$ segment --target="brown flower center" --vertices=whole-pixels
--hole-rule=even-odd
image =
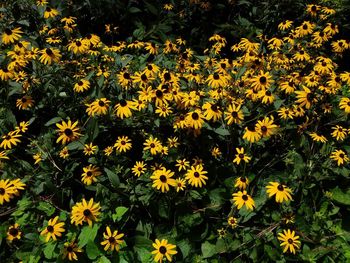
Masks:
[[[159,246],[159,252],[164,255],[165,254],[167,253],[167,250],[165,246],[161,246],[160,248]]]
[[[167,177],[165,175],[161,175],[159,178],[162,183],[166,183],[167,181]]]

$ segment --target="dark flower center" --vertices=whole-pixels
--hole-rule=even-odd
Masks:
[[[171,80],[171,76],[170,73],[166,72],[163,76],[164,76],[165,81],[170,81]]]
[[[259,80],[261,84],[266,84],[267,79],[265,78],[267,77],[263,76],[262,77],[261,76]]]
[[[130,79],[130,74],[126,72],[123,74],[124,79],[125,78],[126,79]]]
[[[299,55],[303,55],[305,53],[302,49],[299,53],[301,54]]]
[[[71,245],[66,248],[67,252],[71,253],[72,251],[73,253],[73,249],[74,250],[72,246]]]
[[[284,191],[284,189],[283,185],[279,184],[277,188],[279,191]]]
[[[255,132],[255,126],[254,125],[250,125],[247,127],[249,131],[254,132]]]
[[[26,103],[27,101],[27,100],[24,96],[21,100],[22,103]]]
[[[81,82],[80,80],[78,83],[79,86],[82,86],[83,84],[82,80]]]
[[[48,226],[47,227],[47,231],[51,233],[54,231],[54,227],[50,225]]]
[[[121,145],[125,145],[127,143],[125,141],[121,141]]]
[[[160,248],[159,246],[159,252],[164,255],[165,253],[166,255],[167,250],[165,246],[161,246]]]
[[[153,144],[152,142],[150,145],[151,148],[154,148],[155,146],[154,142]]]
[[[267,96],[271,96],[271,91],[266,91],[265,94]]]
[[[197,172],[194,172],[194,177],[199,178],[200,176],[201,175]]]
[[[241,176],[240,180],[241,182],[246,183],[246,178],[243,177],[243,179]]]
[[[159,178],[162,183],[166,183],[167,181],[167,177],[165,175],[161,175]]]
[[[9,230],[9,234],[13,236],[17,236],[19,232],[17,228],[12,228]]]
[[[50,7],[46,7],[46,11],[49,12],[51,12],[51,8]]]
[[[157,98],[161,98],[163,96],[163,92],[161,90],[157,90],[156,92],[156,96]]]
[[[266,126],[262,126],[261,129],[262,132],[266,132],[267,131],[267,127]]]
[[[5,189],[4,188],[0,188],[0,195],[5,195]]]
[[[192,119],[194,120],[198,120],[199,118],[199,117],[198,113],[194,112],[193,114],[192,112]]]
[[[293,244],[293,239],[289,238],[288,241],[289,244]]]
[[[53,54],[52,50],[49,48],[46,49],[46,54],[50,56],[54,55]]]
[[[82,45],[80,41],[76,41],[76,45],[79,47]]]
[[[232,117],[236,118],[238,115],[239,114],[235,111],[234,110],[231,114]]]
[[[153,66],[151,65],[149,65],[147,66],[148,70],[153,70]]]
[[[216,72],[213,76],[214,79],[217,80],[220,78],[218,74]]]
[[[244,158],[244,154],[240,153],[239,156],[240,159],[243,159]],[[241,180],[242,182],[243,177]]]
[[[141,75],[141,80],[143,81],[147,81],[148,79],[146,75],[144,74]]]
[[[322,62],[322,66],[324,67],[328,65],[327,64],[326,62]]]
[[[66,128],[64,131],[64,134],[69,137],[70,136],[72,136],[73,132],[70,128]]]
[[[315,12],[317,9],[315,5],[314,4],[311,8],[311,11]]]
[[[338,155],[340,156],[339,157],[343,159],[344,158],[344,154],[342,153]]]
[[[6,35],[11,35],[12,34],[12,30],[7,28],[4,30],[4,31]]]
[[[312,93],[308,93],[306,97],[308,101],[312,101],[314,99],[314,95]]]
[[[215,105],[211,105],[211,110],[216,112],[218,109],[217,105],[213,104]]]
[[[245,201],[249,200],[248,199],[248,196],[246,195],[242,195],[242,199]]]
[[[91,215],[91,211],[89,209],[85,209],[83,212],[84,216],[87,217]]]
[[[128,104],[127,103],[124,99],[120,101],[120,105],[123,107],[124,107]]]
[[[94,174],[90,171],[88,171],[86,174],[87,177],[90,177]]]
[[[105,106],[105,104],[101,99],[98,103],[100,107],[101,105],[101,107]]]
[[[108,241],[113,244],[114,243],[116,242],[115,238],[113,237],[109,237]]]
[[[308,28],[307,24],[304,24],[302,28],[305,30],[309,29]]]

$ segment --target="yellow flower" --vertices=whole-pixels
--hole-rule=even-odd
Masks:
[[[245,127],[244,131],[243,138],[244,139],[252,143],[256,142],[260,140],[262,135],[261,136],[261,132],[258,131],[254,125],[249,125],[251,126]]]
[[[51,65],[53,61],[54,62],[59,62],[62,55],[60,53],[58,49],[52,48],[47,48],[45,49],[40,51],[41,55],[39,59],[40,62],[46,65]]]
[[[89,80],[82,79],[74,85],[74,91],[79,93],[80,92],[84,92],[84,91],[89,89],[90,88],[90,84]]]
[[[176,183],[175,179],[171,178],[174,176],[174,172],[170,171],[172,170],[167,170],[167,169],[163,167],[162,169],[158,169],[153,172],[152,176],[149,177],[153,180],[152,188],[153,187],[159,189],[157,190],[161,189],[161,192],[166,192],[170,190],[169,186],[175,187]]]
[[[286,201],[292,200],[292,195],[291,197],[292,192],[291,189],[284,185],[277,182],[269,182],[269,184],[270,185],[266,186],[268,196],[271,197],[275,195],[275,198],[276,202],[281,203],[285,201],[288,202]]]
[[[7,233],[7,237],[6,239],[11,242],[15,240],[19,240],[21,238],[22,232],[20,230],[19,225],[20,224],[16,223],[15,224],[10,226],[8,229]]]
[[[280,246],[283,247],[284,247],[283,252],[284,253],[288,251],[294,254],[296,253],[296,252],[295,248],[299,249],[300,247],[301,242],[297,239],[299,239],[299,236],[295,235],[295,231],[291,231],[290,229],[286,230],[283,230],[283,233],[278,233],[278,238],[281,242]]]
[[[350,99],[346,97],[345,97],[341,98],[341,99],[339,103],[339,108],[344,110],[345,112],[345,113],[349,114],[350,112]]]
[[[244,117],[243,113],[241,109],[241,105],[230,104],[227,109],[227,111],[225,111],[225,116],[226,114],[225,120],[226,120],[228,125],[230,125],[233,123],[239,124],[243,121]]]
[[[98,221],[98,216],[100,215],[100,211],[101,207],[100,207],[99,203],[94,203],[94,200],[91,198],[88,203],[83,197],[82,202],[80,202],[76,203],[72,208],[71,215],[71,223],[76,225],[76,226],[84,224],[82,223],[86,221],[91,228],[94,221]]]
[[[244,190],[242,193],[242,191],[238,191],[238,192],[233,194],[232,196],[233,196],[234,205],[239,209],[241,209],[245,204],[245,207],[249,210],[253,210],[255,206],[255,203],[251,196],[246,193],[248,192]]]
[[[247,187],[249,183],[249,181],[247,177],[239,177],[235,180],[235,184],[234,187],[239,188],[241,190],[245,190]]]
[[[132,148],[131,140],[126,136],[120,136],[122,137],[118,137],[117,141],[115,142],[114,146],[118,152],[119,151],[120,153],[125,152],[126,152]]]
[[[91,185],[92,183],[97,181],[97,179],[96,177],[100,176],[102,174],[100,170],[97,166],[90,164],[90,165],[83,168],[83,170],[82,179],[81,179],[83,183],[87,185]]]
[[[349,158],[345,152],[341,150],[336,150],[331,153],[330,158],[334,161],[336,161],[338,166],[339,166],[343,165],[349,161]]]
[[[80,253],[84,251],[82,249],[78,247],[78,244],[74,241],[73,241],[69,243],[67,242],[64,244],[63,257],[64,260],[67,256],[69,261],[76,260],[78,260],[77,254],[75,253]]]
[[[16,131],[12,131],[7,134],[8,135],[3,135],[2,138],[3,139],[0,145],[0,148],[7,149],[11,149],[13,145],[14,146],[18,145],[16,144],[21,142],[19,138],[23,135],[18,134],[18,132]]]
[[[44,12],[44,17],[45,19],[52,18],[53,18],[59,14],[58,10],[54,9],[55,8],[46,7],[45,11]]]
[[[208,173],[208,172],[204,170],[203,166],[201,165],[194,165],[189,169],[188,169],[185,175],[185,177],[188,182],[191,186],[197,187],[201,187],[204,185],[206,185],[206,180],[208,180],[208,177],[204,175]]]
[[[155,249],[155,250],[151,251],[154,256],[154,261],[162,263],[164,256],[170,263],[172,260],[171,256],[177,254],[176,247],[175,245],[168,243],[169,242],[165,239],[162,239],[160,242],[157,238],[155,241],[156,242],[152,244]]]
[[[21,38],[21,34],[24,32],[22,32],[20,27],[12,29],[6,28],[4,31],[1,38],[2,39],[2,43],[6,45],[12,43],[13,43]]]
[[[132,171],[133,174],[139,177],[146,172],[147,168],[146,170],[146,164],[142,161],[136,161],[136,164],[133,166]]]
[[[71,120],[68,120],[68,122],[62,121],[62,123],[61,124],[57,123],[56,125],[58,128],[57,132],[59,133],[59,136],[55,143],[57,143],[61,142],[64,146],[67,142],[75,141],[74,140],[78,139],[81,135],[79,132],[79,128],[77,127],[78,123],[78,121],[77,121],[73,123],[72,122]]]
[[[250,157],[244,153],[244,148],[242,147],[240,148],[236,148],[237,155],[236,153],[235,158],[233,161],[233,163],[237,163],[235,164],[239,165],[241,161],[245,161],[243,162],[248,163],[251,159],[251,157]]]
[[[45,242],[46,241],[47,243],[50,239],[51,238],[56,241],[57,239],[57,237],[61,237],[63,232],[65,231],[64,227],[65,223],[63,222],[59,222],[58,220],[58,216],[57,216],[54,218],[49,220],[48,223],[47,227],[45,227],[45,229],[41,231],[40,235],[46,236]]]
[[[12,196],[15,194],[16,190],[14,186],[12,184],[9,179],[3,180],[2,178],[0,181],[0,205],[3,205],[5,201],[6,202],[9,202]]]
[[[175,187],[177,192],[182,191],[184,190],[186,186],[186,182],[185,179],[179,178],[177,180],[176,178],[176,183]]]
[[[97,149],[97,146],[92,144],[91,142],[90,144],[86,144],[84,145],[84,149],[83,151],[85,155],[89,156],[95,154]]]
[[[105,240],[100,243],[104,248],[105,251],[109,250],[111,251],[115,250],[118,252],[120,248],[120,245],[124,242],[121,238],[125,235],[122,233],[118,233],[118,231],[116,230],[112,232],[109,226],[106,227],[106,232],[102,234]]]
[[[234,217],[230,216],[232,217],[229,217],[227,221],[229,225],[233,228],[236,228],[238,224],[238,219]]]
[[[277,125],[273,123],[274,119],[273,117],[264,117],[264,119],[257,122],[255,130],[263,136],[261,137],[269,137],[275,133],[277,129],[278,126]]]
[[[162,146],[160,141],[156,138],[153,138],[152,136],[147,139],[146,140],[143,145],[145,145],[144,146],[143,150],[145,151],[150,150],[150,152],[152,155],[156,155],[157,153],[161,152]]]

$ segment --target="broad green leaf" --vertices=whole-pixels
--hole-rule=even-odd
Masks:
[[[115,187],[119,186],[120,182],[119,176],[115,173],[107,168],[104,168],[104,170],[106,173],[109,180],[114,187]]]
[[[338,186],[331,191],[333,200],[341,204],[346,205],[350,205],[350,189],[346,190],[347,191],[341,190]]]
[[[201,250],[203,258],[209,258],[216,254],[216,245],[212,244],[207,241],[205,242],[201,245]]]
[[[45,126],[51,126],[51,125],[59,122],[63,120],[62,119],[61,117],[55,117],[51,119],[45,123]]]
[[[43,248],[43,252],[45,256],[47,259],[51,259],[56,256],[58,255],[55,253],[54,252],[55,248],[57,243],[53,242],[48,242],[50,243],[46,243],[46,245],[44,249]]]
[[[96,259],[100,254],[101,256],[101,253],[93,240],[89,240],[86,246],[86,251],[88,258],[92,260]]]
[[[115,209],[115,213],[112,216],[112,218],[114,222],[116,221],[120,221],[125,213],[128,211],[128,208],[121,206],[122,207],[118,207]]]
[[[78,238],[79,240],[78,245],[79,243],[79,247],[84,247],[90,240],[93,241],[94,241],[95,237],[96,237],[98,230],[100,226],[98,224],[94,224],[92,227],[88,226],[84,226],[82,229],[80,234]]]

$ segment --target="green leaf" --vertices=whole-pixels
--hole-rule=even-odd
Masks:
[[[106,173],[109,180],[114,187],[115,187],[119,186],[120,182],[119,176],[115,173],[107,168],[104,168],[104,170]]]
[[[101,256],[101,253],[98,248],[95,244],[93,240],[89,240],[86,246],[86,251],[88,258],[92,260],[96,259],[100,254]]]
[[[43,252],[45,256],[47,259],[51,259],[56,256],[58,255],[55,253],[54,252],[55,248],[57,243],[51,242],[49,242],[49,244],[48,242],[43,250]]]
[[[229,130],[222,127],[221,127],[219,128],[218,128],[214,130],[215,132],[216,133],[222,136],[226,136],[230,135],[230,134]]]
[[[50,204],[46,202],[39,202],[39,204],[37,208],[37,209],[42,211],[46,213],[47,216],[51,216],[55,211],[55,208]]]
[[[333,200],[341,204],[346,205],[350,205],[350,189],[348,189],[345,191],[341,189],[338,186],[331,191],[332,192],[332,196]]]
[[[137,13],[142,12],[139,8],[135,7],[131,7],[129,10],[130,13]]]
[[[98,230],[100,226],[98,224],[94,224],[93,227],[87,226],[83,227],[81,232],[78,238],[79,240],[78,245],[79,243],[79,247],[83,247],[91,240],[93,242],[97,234]]]
[[[100,263],[111,263],[111,262],[107,257],[103,256],[99,258],[97,262]]]
[[[182,254],[184,259],[188,256],[191,250],[191,246],[188,240],[189,239],[183,239],[177,243],[177,245],[181,251]]]
[[[62,119],[61,117],[55,117],[49,120],[49,121],[45,123],[45,126],[49,126],[56,123],[60,122]]]
[[[125,213],[128,211],[128,208],[121,206],[122,207],[118,207],[115,209],[116,213],[112,215],[112,218],[114,222],[116,221],[120,221]]]
[[[203,258],[209,258],[216,254],[216,245],[212,244],[207,241],[201,245],[201,250]]]

